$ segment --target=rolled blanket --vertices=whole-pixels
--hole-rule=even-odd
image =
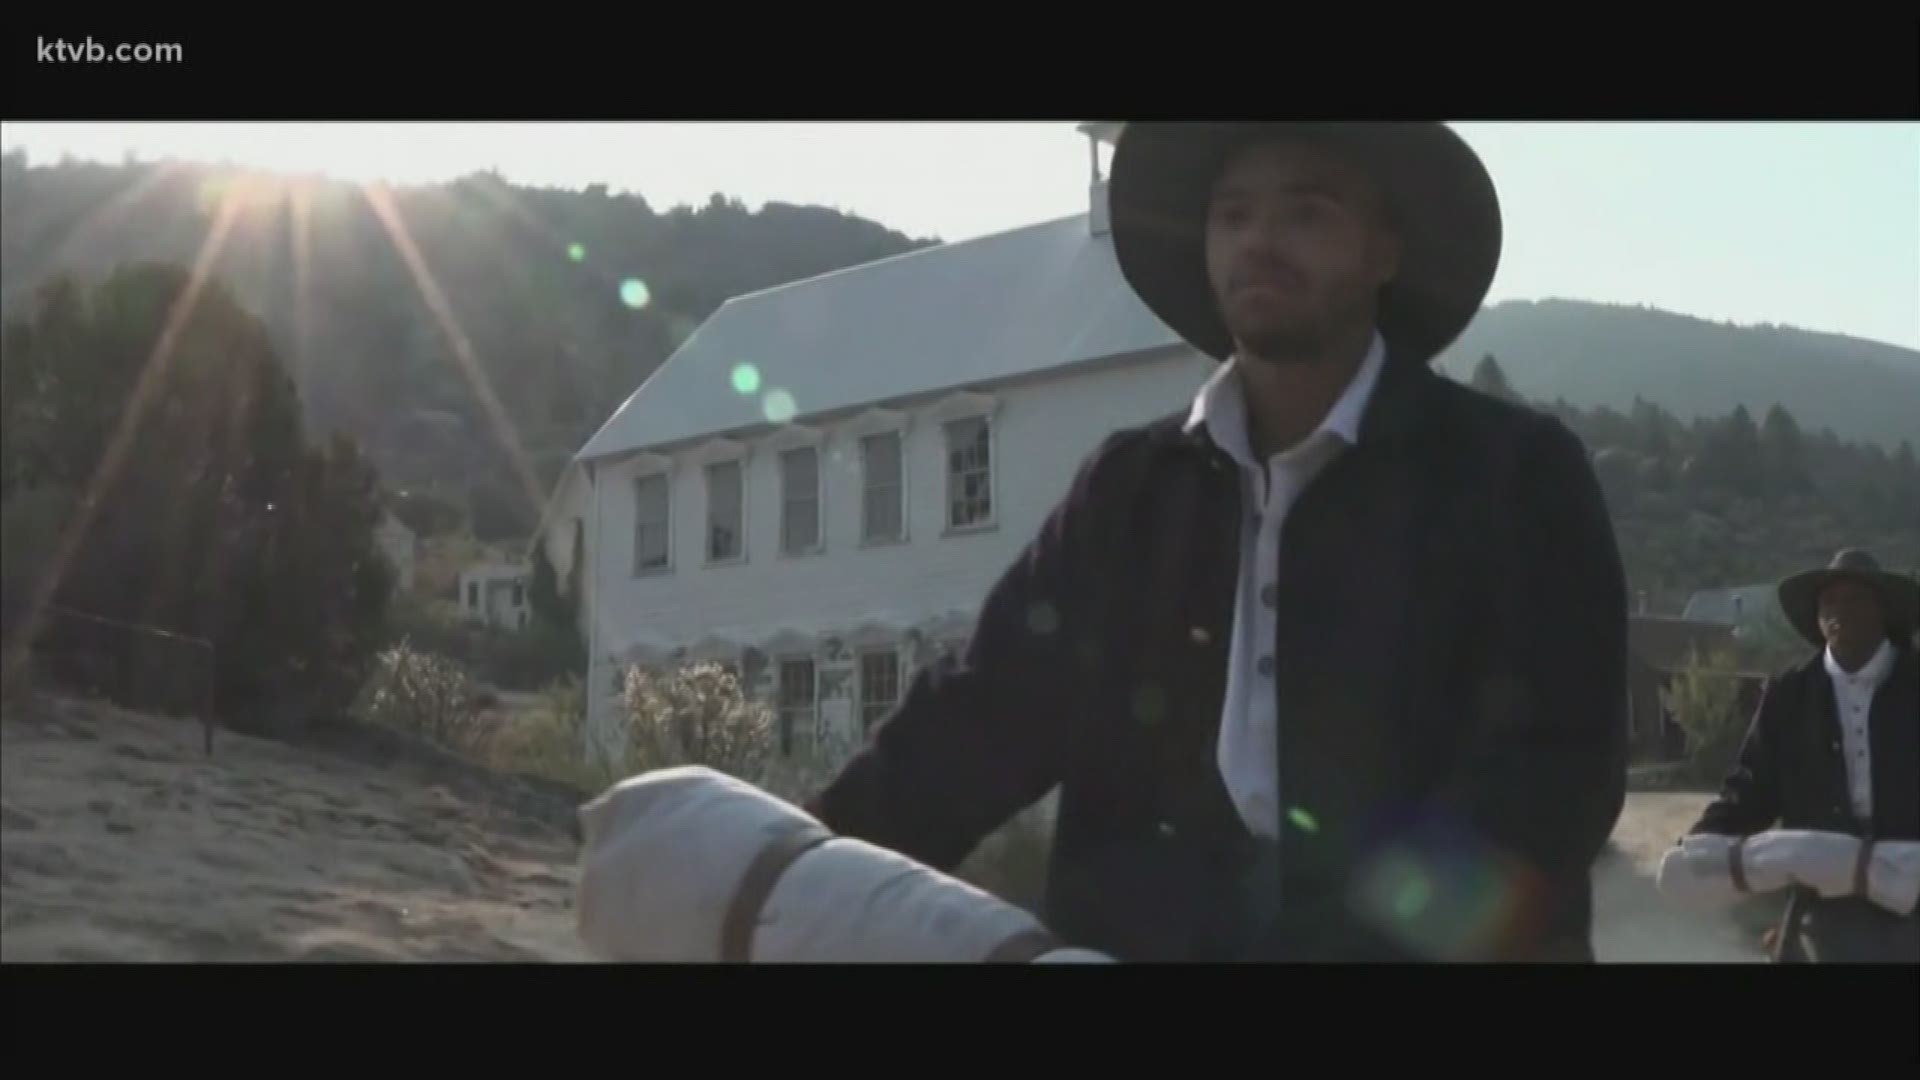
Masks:
[[[1776,862],[1777,852],[1762,844],[1757,851],[1750,841],[1740,853],[1741,880],[1735,880],[1732,848],[1741,843],[1741,838],[1719,835],[1700,834],[1687,836],[1664,856],[1657,877],[1657,887],[1662,894],[1683,904],[1698,906],[1715,906],[1733,903],[1747,893],[1764,893],[1778,890],[1792,883],[1791,875]]]
[[[864,842],[834,836],[807,813],[735,778],[698,767],[658,771],[619,783],[581,810],[585,850],[577,905],[579,934],[586,945],[605,959],[629,962],[934,962],[1105,962],[1106,956],[1063,948],[1031,914],[961,881]]]
[[[1913,914],[1920,901],[1920,842],[1906,841],[1881,841],[1875,843],[1870,854],[1867,899],[1893,914],[1905,916]]]
[[[1920,842],[1884,841],[1874,843],[1864,868],[1860,864],[1863,840],[1848,834],[1807,830],[1770,830],[1745,839],[1715,835],[1690,835],[1664,857],[1657,880],[1660,892],[1683,903],[1718,904],[1735,901],[1743,891],[1733,877],[1731,849],[1739,843],[1745,892],[1764,893],[1795,884],[1808,887],[1825,899],[1859,896],[1895,914],[1910,914],[1920,898]],[[1859,894],[1863,876],[1866,892]]]

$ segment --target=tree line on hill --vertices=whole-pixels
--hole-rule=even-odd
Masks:
[[[304,419],[314,431],[350,433],[394,490],[424,491],[459,508],[485,540],[525,537],[540,511],[520,480],[524,464],[542,496],[586,437],[712,312],[732,297],[931,244],[836,210],[774,203],[755,211],[718,194],[703,206],[657,211],[642,198],[595,185],[579,191],[518,187],[486,173],[444,184],[388,189],[313,178],[264,179],[238,169],[159,163],[29,165],[23,152],[0,156],[0,299],[9,310],[30,306],[37,287],[64,274],[96,279],[122,264],[150,261],[192,265],[219,215],[230,209],[234,219],[211,269],[266,326],[300,390]],[[504,411],[502,425],[484,402],[490,394]]]
[[[1920,572],[1920,470],[1911,441],[1902,441],[1891,453],[1878,443],[1844,441],[1830,428],[1807,432],[1785,405],[1774,404],[1757,423],[1744,405],[1723,416],[1682,420],[1655,403],[1637,399],[1630,410],[1577,408],[1563,400],[1533,405],[1562,419],[1587,445],[1609,506],[1632,589],[1646,592],[1655,611],[1677,612],[1694,590],[1770,582],[1800,570],[1824,565],[1841,546],[1867,546],[1889,567]],[[1487,393],[1518,401],[1497,358],[1487,355],[1473,369],[1469,383]]]

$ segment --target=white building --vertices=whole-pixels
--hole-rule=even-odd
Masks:
[[[1122,279],[1107,234],[1103,161],[1113,125],[1083,125],[1094,155],[1090,213],[903,255],[738,298],[725,304],[633,394],[579,453],[548,506],[540,535],[562,581],[581,558],[582,630],[590,648],[589,709],[598,739],[618,732],[617,689],[625,666],[710,658],[736,665],[750,691],[776,703],[786,733],[830,730],[854,738],[893,705],[911,671],[931,655],[964,642],[987,591],[1031,539],[1085,457],[1112,430],[1180,411],[1214,367],[1149,313]]]
[[[502,629],[517,630],[525,628],[530,618],[530,568],[525,562],[481,562],[462,571],[459,580],[459,606],[465,617]]]
[[[415,568],[417,549],[417,538],[413,531],[391,513],[384,513],[375,531],[375,541],[395,572],[394,587],[397,592],[411,592],[415,586]]]

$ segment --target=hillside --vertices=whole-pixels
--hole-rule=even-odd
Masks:
[[[1627,411],[1637,396],[1685,419],[1726,415],[1742,404],[1756,417],[1778,404],[1788,407],[1810,433],[1829,427],[1844,441],[1874,441],[1891,450],[1920,432],[1920,352],[1862,339],[1775,326],[1745,327],[1711,322],[1655,309],[1560,301],[1502,303],[1488,308],[1439,362],[1451,374],[1464,379],[1483,355],[1495,355],[1515,390],[1526,398]]]
[[[924,244],[873,222],[819,208],[771,204],[756,213],[716,195],[706,207],[659,212],[635,195],[515,187],[490,174],[390,193],[317,178],[265,178],[227,168],[152,164],[30,163],[17,151],[0,160],[0,305],[15,316],[40,284],[62,271],[94,279],[122,262],[159,259],[190,265],[226,207],[233,221],[213,267],[248,309],[265,320],[297,381],[309,420],[320,429],[342,429],[360,441],[390,487],[437,490],[462,505],[496,507],[489,538],[503,539],[531,526],[537,504],[572,452],[704,318],[731,296],[900,253]],[[1874,440],[1890,451],[1915,433],[1920,412],[1920,353],[1871,342],[1782,328],[1735,328],[1653,310],[1559,301],[1492,306],[1443,362],[1460,378],[1485,354],[1495,354],[1518,392],[1528,398],[1626,410],[1637,395],[1681,417],[1723,416],[1742,403],[1756,416],[1784,401],[1810,434],[1830,426],[1842,440]]]
[[[322,430],[343,429],[363,444],[391,487],[434,487],[455,498],[508,502],[530,528],[534,512],[512,463],[523,460],[543,489],[596,426],[714,309],[734,295],[889,256],[924,244],[865,220],[824,209],[774,204],[755,212],[717,196],[705,207],[658,212],[636,196],[513,187],[485,174],[447,184],[383,191],[317,178],[264,177],[227,168],[159,164],[31,166],[18,151],[0,160],[0,303],[10,317],[23,314],[37,287],[58,273],[95,280],[120,263],[161,260],[191,267],[226,207],[232,219],[212,270],[264,321],[298,383],[309,421]]]

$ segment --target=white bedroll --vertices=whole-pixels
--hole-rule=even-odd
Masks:
[[[626,962],[934,962],[1110,962],[1101,954],[1063,948],[1032,915],[968,884],[868,843],[833,836],[814,817],[748,784],[707,768],[681,768],[651,773],[619,783],[582,809],[585,851],[577,905],[579,934],[586,945],[603,959]]]

